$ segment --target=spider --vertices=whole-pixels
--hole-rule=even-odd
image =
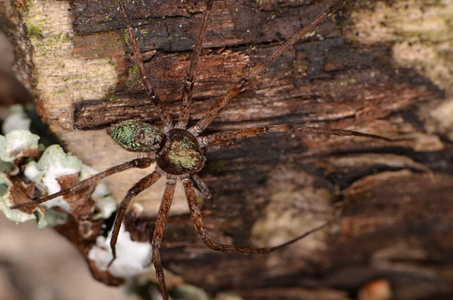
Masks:
[[[191,215],[200,239],[211,249],[222,252],[263,254],[271,252],[293,243],[326,226],[327,223],[311,230],[285,243],[274,247],[264,248],[239,247],[219,243],[211,239],[205,227],[195,193],[196,187],[207,200],[212,196],[207,186],[197,174],[204,166],[206,161],[205,154],[231,147],[238,141],[253,137],[262,136],[278,132],[284,132],[333,135],[342,136],[354,136],[391,141],[395,140],[386,137],[354,131],[287,124],[271,125],[254,128],[233,130],[206,135],[202,133],[237,94],[245,89],[249,82],[280,56],[284,52],[342,5],[346,0],[338,1],[308,24],[257,65],[248,71],[222,96],[214,104],[195,125],[189,127],[189,115],[197,65],[199,61],[204,37],[213,6],[213,0],[207,0],[206,9],[197,41],[190,60],[190,66],[183,83],[182,98],[177,121],[172,120],[168,109],[159,98],[147,76],[135,33],[123,1],[119,0],[119,8],[126,23],[130,43],[146,93],[158,112],[162,126],[158,127],[142,121],[134,120],[125,120],[112,125],[107,131],[114,141],[128,151],[146,153],[146,157],[136,159],[117,165],[59,192],[40,199],[13,206],[12,209],[21,209],[39,204],[69,193],[73,193],[95,184],[104,178],[131,168],[145,168],[156,162],[155,170],[134,184],[121,202],[115,220],[111,236],[110,245],[113,256],[111,265],[117,256],[116,246],[122,222],[128,207],[134,197],[150,187],[166,174],[166,186],[158,213],[155,228],[151,242],[152,248],[152,261],[156,270],[160,288],[164,299],[169,299],[159,250],[163,236],[163,232],[174,194],[177,176],[183,185]]]

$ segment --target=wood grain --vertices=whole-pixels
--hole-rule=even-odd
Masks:
[[[250,299],[299,299],[309,290],[314,300],[324,291],[355,294],[366,282],[382,277],[390,281],[396,299],[416,299],[415,294],[430,291],[432,296],[445,293],[452,284],[450,253],[453,249],[449,238],[453,230],[451,201],[453,164],[450,128],[440,126],[433,113],[448,101],[443,87],[417,66],[397,64],[394,46],[408,37],[399,30],[392,31],[391,14],[383,27],[393,34],[392,38],[361,42],[360,37],[369,34],[361,16],[366,15],[370,24],[372,20],[371,4],[351,2],[317,28],[316,33],[299,42],[273,64],[227,107],[208,129],[207,133],[272,124],[292,123],[354,130],[409,140],[392,143],[361,138],[347,138],[280,134],[243,141],[235,148],[207,155],[208,162],[201,174],[213,193],[214,198],[203,203],[207,223],[215,239],[237,245],[267,245],[285,240],[317,225],[330,216],[334,203],[343,203],[344,211],[336,225],[280,252],[265,256],[242,256],[213,253],[198,240],[182,203],[175,212],[165,233],[162,254],[163,264],[208,291],[235,290]],[[35,20],[26,14],[44,14],[40,17],[55,26],[67,18],[67,31],[58,39],[43,29],[30,34],[22,33],[12,17],[9,24],[19,50],[18,66],[24,79],[33,87],[40,113],[70,151],[100,170],[135,157],[113,144],[103,130],[86,130],[104,128],[115,121],[129,118],[142,119],[158,124],[158,117],[145,96],[125,39],[124,22],[112,1],[71,1],[70,11],[67,1],[36,1],[29,12],[24,6],[13,15],[23,19],[27,26]],[[312,2],[275,1],[263,2],[237,1],[215,2],[197,75],[191,117],[192,125],[244,71],[260,61],[294,32],[332,3],[324,0]],[[172,116],[176,117],[181,96],[182,79],[188,69],[190,53],[201,21],[204,4],[199,1],[170,1],[147,3],[136,1],[127,8],[137,32],[149,75],[159,96],[168,106]],[[128,224],[137,238],[146,238],[162,194],[162,189],[153,188],[137,200],[146,208],[143,216],[129,219]],[[127,172],[109,180],[117,198],[121,199],[128,186],[151,170]],[[56,44],[56,50],[42,46]],[[410,7],[422,4],[408,1]],[[381,28],[373,27],[377,36]]]

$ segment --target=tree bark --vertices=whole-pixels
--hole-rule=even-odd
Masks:
[[[352,296],[368,282],[381,277],[390,282],[395,299],[420,299],[448,293],[453,282],[451,270],[453,193],[452,122],[441,116],[451,109],[451,73],[438,71],[452,62],[427,55],[446,45],[436,36],[424,36],[401,25],[429,18],[416,13],[424,4],[417,1],[369,4],[350,2],[316,28],[316,33],[298,42],[260,75],[230,104],[208,128],[206,133],[286,123],[354,130],[404,140],[388,142],[378,140],[283,133],[242,141],[235,148],[207,154],[207,164],[200,174],[215,197],[202,203],[207,226],[215,240],[241,246],[268,246],[286,241],[329,220],[336,206],[341,205],[341,213],[332,226],[278,252],[263,256],[247,256],[213,253],[198,240],[184,203],[176,206],[167,228],[161,252],[164,266],[182,275],[186,280],[211,292],[234,290],[247,299],[322,299],[326,292],[330,299]],[[34,1],[23,7],[17,1],[14,11],[5,9],[6,25],[17,47],[17,67],[22,78],[34,91],[39,112],[70,151],[88,164],[102,170],[135,157],[118,146],[100,129],[120,120],[132,118],[159,124],[159,118],[146,96],[127,44],[124,21],[114,1]],[[215,2],[196,76],[190,124],[194,124],[245,71],[257,64],[294,33],[333,3],[325,0],[312,3],[231,1]],[[177,119],[183,79],[188,69],[191,51],[197,37],[206,4],[199,1],[169,1],[148,3],[136,2],[127,6],[153,87],[169,109],[173,119]],[[135,200],[146,209],[141,216],[129,215],[128,226],[138,239],[147,237],[162,194],[163,181]],[[108,180],[115,196],[120,200],[129,187],[152,169],[129,171]],[[425,58],[409,59],[417,49]],[[174,200],[179,203],[185,198],[181,189]],[[433,10],[435,5],[424,7],[425,11]]]

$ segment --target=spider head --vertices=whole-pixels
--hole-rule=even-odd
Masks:
[[[197,172],[202,169],[206,160],[200,149],[197,139],[190,133],[186,130],[180,129],[172,129],[164,134],[160,148],[156,153],[156,161],[161,169],[170,174],[178,175]]]
[[[116,142],[125,149],[132,152],[153,152],[158,150],[162,137],[161,131],[157,128],[147,123],[135,120],[125,120],[113,125],[107,129],[107,132],[112,138]]]

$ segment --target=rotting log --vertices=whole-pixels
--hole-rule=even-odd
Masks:
[[[353,294],[366,282],[382,277],[390,281],[397,299],[408,299],[429,290],[435,295],[445,292],[451,282],[451,239],[444,238],[452,234],[452,125],[438,116],[448,109],[451,76],[434,72],[449,62],[432,59],[427,65],[409,58],[418,49],[424,55],[435,45],[442,45],[437,36],[421,37],[402,25],[426,19],[419,11],[429,11],[435,7],[425,7],[418,1],[397,1],[391,6],[378,2],[373,10],[365,4],[352,1],[316,29],[316,33],[299,42],[266,70],[224,110],[206,132],[214,132],[272,124],[291,123],[347,129],[408,139],[391,143],[366,139],[278,134],[241,142],[235,148],[207,155],[208,163],[201,173],[215,197],[203,203],[207,226],[217,240],[238,245],[265,245],[280,242],[318,225],[329,217],[335,203],[344,205],[342,214],[334,226],[280,252],[265,256],[244,256],[213,253],[198,240],[182,203],[176,206],[163,243],[162,256],[165,266],[183,275],[186,280],[212,292],[228,289],[243,293],[247,299],[276,298],[275,290],[282,298],[295,299],[306,289],[321,293],[325,289],[337,289]],[[35,93],[39,112],[69,150],[88,164],[101,170],[134,157],[113,143],[103,130],[80,130],[103,128],[118,120],[132,117],[159,123],[158,117],[145,95],[125,41],[124,23],[116,7],[110,1],[32,1],[3,8],[8,21],[4,25],[16,45],[19,74]],[[324,0],[309,4],[233,1],[215,3],[197,73],[191,119],[195,122],[242,73],[265,57],[285,39],[332,3]],[[138,27],[139,42],[153,86],[170,109],[172,116],[177,117],[182,84],[205,5],[199,1],[167,1],[153,5],[137,1],[128,10],[134,25]],[[138,238],[146,238],[162,194],[162,188],[154,187],[136,200],[147,208],[141,216],[130,216],[128,224]],[[150,170],[134,171],[108,179],[117,198],[121,199],[127,188]],[[427,267],[431,272],[429,276],[423,272]]]

